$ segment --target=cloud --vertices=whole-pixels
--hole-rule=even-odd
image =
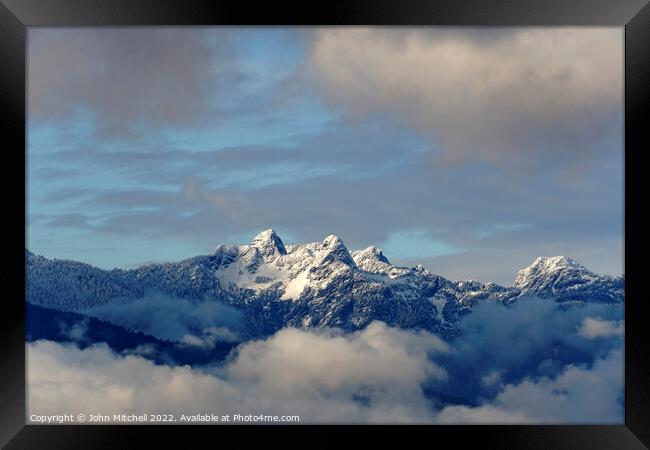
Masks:
[[[434,356],[434,362],[446,369],[448,376],[444,383],[438,383],[431,387],[431,392],[441,398],[453,396],[475,406],[481,399],[492,398],[506,386],[521,383],[524,379],[536,380],[547,377],[552,379],[560,375],[567,366],[573,365],[591,367],[597,359],[622,347],[621,335],[610,334],[596,340],[581,333],[579,328],[589,317],[598,316],[613,321],[622,320],[623,310],[620,305],[562,305],[546,299],[528,298],[508,306],[494,302],[486,302],[477,306],[459,322],[459,336],[450,343],[450,352]]]
[[[429,360],[428,354],[446,351],[446,345],[438,338],[428,333],[392,329],[381,323],[374,323],[362,331],[346,335],[333,330],[307,331],[284,329],[264,341],[254,341],[241,346],[234,358],[223,367],[201,370],[182,366],[172,367],[156,365],[136,355],[118,356],[101,343],[83,350],[73,346],[43,340],[28,344],[28,414],[83,413],[113,413],[161,412],[178,414],[211,413],[219,414],[236,413],[299,414],[302,422],[420,422],[430,420],[429,404],[422,394],[421,384],[426,378],[444,379],[444,371]]]
[[[614,321],[600,320],[602,319],[591,317],[587,317],[582,322],[578,330],[578,334],[588,339],[594,339],[602,337],[621,336],[624,331],[623,321],[618,322]]]
[[[531,227],[531,224],[519,223],[499,223],[479,228],[476,236],[482,239],[496,235],[505,234],[521,231]]]
[[[214,118],[212,105],[217,97],[224,103],[224,83],[236,83],[241,75],[236,71],[236,56],[227,43],[226,37],[218,31],[176,28],[120,28],[88,29],[69,28],[60,30],[36,29],[29,31],[28,108],[31,121],[56,120],[87,116],[102,137],[123,137],[151,126],[194,126],[201,116]]]
[[[47,221],[46,225],[49,227],[59,228],[80,227],[85,227],[89,225],[89,218],[86,214],[80,213],[64,213],[54,215]]]
[[[207,180],[212,188],[226,188],[242,191],[253,191],[279,185],[293,185],[319,178],[334,178],[353,179],[380,176],[389,169],[399,166],[424,152],[426,145],[422,140],[401,129],[374,123],[358,124],[353,127],[330,123],[316,130],[301,131],[283,139],[267,139],[263,145],[222,145],[220,139],[214,138],[209,149],[198,150],[193,147],[179,147],[169,142],[163,145],[156,143],[141,144],[136,147],[117,148],[100,143],[90,148],[85,140],[71,139],[67,148],[48,156],[47,160],[67,168],[78,165],[82,168],[90,166],[98,170],[108,170],[111,174],[132,183],[154,184],[175,187],[191,175],[196,178]],[[65,192],[81,197],[85,192],[66,187],[66,191],[53,193],[49,192],[43,193],[44,197],[61,201],[66,198]],[[50,175],[46,170],[55,170],[51,166],[42,168],[42,175]],[[33,160],[38,163],[45,160],[44,155]]]
[[[117,301],[84,310],[84,314],[130,330],[139,331],[159,339],[178,342],[186,345],[212,348],[218,342],[235,342],[242,339],[241,333],[243,326],[243,314],[238,310],[218,302],[206,300],[196,301],[180,298],[174,298],[158,292],[147,292],[143,298],[126,301]]]
[[[228,414],[299,414],[303,423],[393,423],[397,422],[460,423],[616,423],[622,422],[623,368],[619,338],[606,346],[603,340],[584,339],[569,324],[579,322],[577,313],[564,310],[571,318],[562,321],[561,312],[544,316],[541,311],[529,308],[514,311],[521,317],[510,317],[485,323],[484,331],[448,344],[429,332],[394,329],[375,321],[364,330],[348,333],[333,329],[283,329],[266,339],[242,343],[225,361],[202,367],[157,365],[144,358],[151,356],[152,349],[146,347],[120,355],[113,352],[104,344],[96,344],[82,350],[72,344],[38,341],[28,344],[28,414],[52,414],[64,410],[70,413],[121,413],[160,412],[178,414],[203,413]],[[580,359],[571,354],[567,362],[561,355],[571,343],[578,345],[585,345],[587,357]],[[468,402],[461,399],[469,390],[458,389],[458,383],[479,385]],[[519,342],[526,339],[526,329],[530,329],[532,346]],[[548,340],[538,335],[538,328],[547,330]],[[556,341],[563,333],[571,334],[564,343]],[[523,367],[525,371],[513,377],[517,367]],[[477,341],[482,338],[487,342],[482,348]],[[502,339],[495,343],[494,336],[499,333]]]
[[[80,413],[127,413],[139,411],[179,412],[179,405],[186,409],[195,408],[209,410],[210,404],[206,399],[222,401],[227,399],[227,385],[214,377],[185,367],[170,367],[156,365],[138,356],[120,356],[115,354],[103,343],[81,350],[72,345],[63,345],[48,341],[38,341],[28,345],[28,407],[30,414],[60,414],[63,410]]]
[[[624,418],[623,401],[623,360],[619,349],[596,361],[592,368],[571,365],[565,368],[560,375],[553,379],[544,377],[538,380],[527,379],[517,384],[506,385],[495,399],[477,407],[451,406],[442,409],[437,416],[437,421],[443,423],[533,423],[537,424],[584,423],[592,424],[605,423],[623,423]]]
[[[466,31],[443,29],[354,28],[323,28],[315,32],[306,72],[309,78],[314,79],[331,104],[344,112],[349,120],[384,114],[416,130],[439,146],[438,161],[486,162],[529,171],[568,165],[575,170],[605,148],[622,150],[623,35],[620,29],[589,28],[475,29]]]
[[[242,339],[241,337],[230,329],[226,327],[209,327],[202,330],[202,337],[190,334],[183,335],[179,342],[184,345],[210,349],[215,347],[216,343],[221,342],[236,342]]]
[[[353,389],[361,384],[372,390],[384,391],[410,389],[417,385],[414,380],[421,382],[429,378],[445,379],[445,371],[428,362],[428,353],[447,351],[447,345],[440,339],[428,333],[404,331],[388,327],[380,322],[374,322],[362,331],[346,335],[339,332],[314,330],[307,332],[296,329],[286,329],[265,341],[258,341],[246,344],[239,350],[237,359],[227,368],[231,378],[245,380],[258,378],[260,371],[266,375],[262,382],[274,390],[280,390],[288,393],[311,388],[315,383],[329,390],[345,390],[352,394]]]
[[[63,337],[71,341],[80,343],[84,343],[89,340],[87,335],[89,324],[89,319],[90,318],[86,317],[81,320],[76,322],[69,325],[63,321],[59,321],[59,334]]]
[[[481,378],[481,383],[486,386],[493,386],[501,382],[501,376],[499,372],[500,371],[495,370],[485,375]]]

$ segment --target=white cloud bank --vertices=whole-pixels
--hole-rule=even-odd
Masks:
[[[137,355],[117,355],[102,343],[82,350],[75,346],[43,341],[28,344],[28,414],[97,413],[105,414],[157,412],[179,415],[200,413],[235,414],[301,415],[301,423],[386,423],[405,422],[452,423],[485,422],[493,423],[554,422],[618,423],[622,421],[622,363],[620,351],[610,352],[606,358],[596,360],[592,368],[568,366],[555,378],[527,379],[519,383],[502,386],[494,400],[476,407],[450,406],[436,412],[423,392],[422,385],[445,384],[448,372],[431,361],[433,357],[451,352],[447,344],[432,334],[394,329],[375,321],[363,331],[347,334],[334,330],[313,330],[283,329],[266,340],[249,342],[241,346],[237,354],[223,366],[203,369],[157,365]],[[496,376],[490,382],[497,385],[501,382]]]
[[[137,355],[116,355],[103,344],[81,350],[74,346],[44,341],[28,344],[28,414],[60,414],[64,413],[105,414],[149,412],[181,414],[207,413],[224,414],[299,414],[302,422],[418,422],[432,419],[428,404],[422,393],[421,384],[428,379],[445,379],[445,371],[431,362],[427,355],[448,350],[446,344],[434,335],[392,329],[376,321],[363,331],[345,335],[334,331],[308,332],[295,329],[285,329],[264,341],[257,341],[242,345],[237,356],[224,367],[209,372],[187,367],[173,367],[157,365]]]

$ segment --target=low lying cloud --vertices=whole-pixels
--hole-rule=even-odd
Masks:
[[[437,416],[437,421],[443,423],[537,423],[557,424],[564,423],[622,423],[624,418],[623,401],[623,362],[620,350],[610,352],[606,357],[597,360],[591,369],[584,367],[570,365],[555,379],[545,377],[539,380],[526,380],[517,384],[506,385],[496,398],[477,407],[451,406],[442,409]]]
[[[589,339],[593,339],[602,337],[619,336],[623,334],[624,330],[624,326],[622,321],[617,322],[613,321],[602,320],[598,318],[591,317],[587,317],[582,322],[578,330],[578,334]]]
[[[43,341],[28,344],[28,414],[57,414],[64,410],[73,413],[116,413],[155,412],[179,414],[209,413],[222,414],[300,414],[302,422],[419,422],[432,420],[429,403],[422,393],[421,385],[427,378],[444,379],[445,371],[432,363],[428,355],[448,350],[445,343],[429,333],[398,330],[376,322],[362,331],[345,335],[335,330],[307,331],[286,328],[264,341],[246,343],[226,366],[202,370],[181,366],[173,367],[157,365],[137,355],[116,355],[103,343],[81,350],[75,346]]]
[[[66,324],[63,320],[59,322],[59,332],[60,336],[66,339],[74,342],[83,343],[87,341],[88,339],[87,335],[89,323],[89,318],[85,318],[81,320],[70,325]]]
[[[448,380],[434,388],[437,393],[465,398],[469,404],[476,404],[482,398],[490,398],[509,385],[522,383],[526,379],[558,378],[568,366],[591,366],[595,360],[613,351],[621,349],[623,344],[620,333],[610,332],[611,324],[618,323],[621,331],[623,308],[619,305],[562,305],[546,299],[528,298],[506,307],[498,303],[482,303],[459,322],[460,336],[450,343],[450,351],[435,357],[436,362],[448,371]],[[586,323],[591,334],[585,336],[584,323]],[[595,327],[593,317],[602,317]],[[594,339],[593,335],[599,332],[601,339]]]
[[[207,349],[214,348],[215,344],[219,342],[236,342],[241,339],[235,332],[226,327],[209,327],[202,330],[202,336],[198,336],[190,334],[184,335],[180,340],[183,345],[205,348]]]
[[[623,35],[620,29],[592,28],[473,29],[463,30],[441,28],[430,30],[417,29],[348,27],[319,29],[315,34],[307,68],[310,78],[315,80],[331,103],[342,110],[350,120],[385,113],[426,136],[439,147],[440,161],[480,161],[533,170],[567,164],[578,165],[604,149],[604,145],[622,151],[622,125]]]
[[[28,414],[53,414],[64,409],[72,413],[103,414],[155,412],[179,414],[211,413],[218,414],[299,414],[303,423],[393,423],[397,422],[456,423],[618,423],[622,422],[623,370],[620,347],[603,345],[603,341],[582,338],[572,328],[573,338],[594,345],[584,362],[566,362],[551,352],[540,365],[535,359],[549,350],[540,340],[535,351],[525,352],[517,341],[524,337],[502,340],[496,346],[484,332],[489,346],[472,349],[462,346],[480,335],[448,344],[429,332],[393,329],[380,322],[374,322],[364,330],[351,333],[330,329],[305,330],[286,328],[265,340],[251,341],[241,345],[221,364],[202,367],[156,365],[148,360],[150,349],[144,348],[121,354],[114,353],[103,343],[82,350],[72,344],[38,341],[28,344]],[[493,321],[486,327],[510,329],[503,337],[517,337],[510,320]],[[500,369],[493,369],[491,364],[476,367],[485,358],[497,359]],[[517,365],[525,367],[525,373],[515,378],[513,368]],[[557,343],[554,351],[566,351],[567,344]],[[513,353],[512,361],[496,356]],[[457,388],[461,382],[471,386],[464,391]],[[440,394],[448,398],[441,403]]]
[[[216,342],[236,342],[242,338],[239,334],[243,324],[243,314],[239,310],[215,301],[193,301],[181,298],[174,298],[158,292],[149,292],[143,298],[125,301],[117,301],[85,310],[83,314],[135,331],[139,331],[162,340],[179,342],[185,345],[207,348],[213,348]]]
[[[362,331],[350,334],[329,330],[322,331],[318,330],[308,332],[296,329],[285,329],[265,341],[256,341],[244,345],[239,351],[236,359],[228,368],[230,378],[244,380],[255,379],[262,371],[266,376],[263,382],[271,388],[283,390],[288,388],[291,392],[317,384],[331,390],[338,390],[347,385],[351,395],[353,387],[360,381],[370,390],[402,390],[411,387],[414,380],[421,382],[429,378],[444,379],[446,375],[444,370],[428,362],[428,354],[448,351],[448,345],[436,336],[425,332],[412,332],[391,328],[380,322],[374,322]]]

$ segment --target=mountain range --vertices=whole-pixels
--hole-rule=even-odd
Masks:
[[[258,234],[249,245],[219,245],[212,254],[198,256],[174,263],[155,263],[128,270],[121,269],[103,270],[84,263],[65,260],[51,260],[26,251],[26,297],[29,304],[49,310],[93,316],[93,311],[116,302],[123,305],[144,298],[154,292],[195,303],[217,302],[240,311],[244,319],[240,340],[269,335],[284,327],[335,327],[350,331],[363,328],[376,319],[394,327],[429,330],[445,338],[454,338],[458,320],[482,302],[514,303],[522,298],[533,297],[564,303],[599,303],[620,304],[624,303],[624,276],[614,277],[597,275],[570,258],[562,256],[536,258],[531,265],[519,271],[511,287],[473,281],[451,281],[420,266],[404,267],[392,265],[380,248],[373,246],[350,253],[339,236],[329,235],[321,242],[286,246],[273,229]]]

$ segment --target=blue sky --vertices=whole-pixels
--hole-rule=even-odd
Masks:
[[[46,257],[76,259],[106,268],[131,267],[147,262],[175,260],[210,252],[218,243],[244,243],[262,229],[275,228],[287,243],[322,240],[328,234],[338,234],[351,250],[377,244],[393,263],[420,264],[452,279],[474,279],[511,284],[517,271],[538,256],[567,255],[597,272],[615,275],[623,272],[622,30],[601,28],[433,28],[230,28],[30,29],[28,47],[28,249]]]

